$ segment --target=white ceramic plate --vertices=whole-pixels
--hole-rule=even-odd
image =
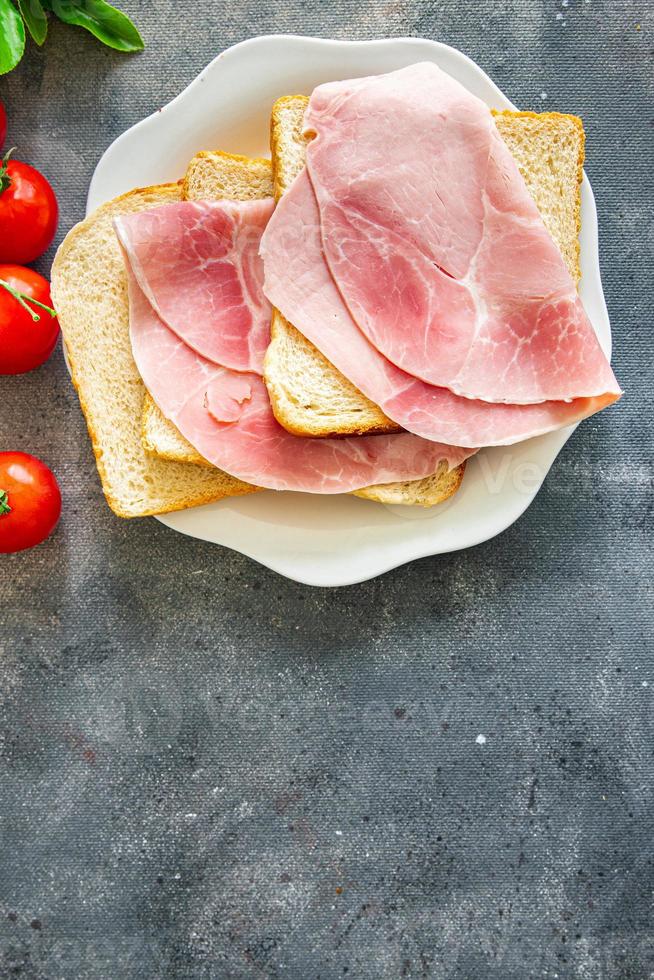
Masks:
[[[432,510],[384,506],[349,496],[328,497],[300,494],[266,492],[159,517],[164,524],[180,532],[235,549],[290,578],[312,585],[339,586],[363,581],[416,558],[465,548],[493,537],[515,522],[533,499],[557,455],[573,431],[573,426],[512,447],[485,449],[469,462],[461,489],[450,501]],[[120,136],[105,153],[95,171],[88,197],[88,210],[132,188],[180,178],[190,158],[200,149],[215,148],[250,155],[268,155],[269,110],[276,97],[301,92],[309,94],[316,85],[325,81],[386,72],[421,60],[433,61],[493,108],[515,108],[483,71],[465,55],[446,45],[428,40],[408,38],[362,42],[351,42],[279,35],[254,38],[234,46],[218,56],[175,100]],[[611,346],[610,326],[601,286],[598,258],[596,209],[587,177],[582,185],[581,297],[607,356]]]

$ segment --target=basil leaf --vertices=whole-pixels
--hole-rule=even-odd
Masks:
[[[60,20],[68,24],[82,27],[89,31],[104,44],[117,50],[128,52],[143,50],[144,43],[137,29],[127,16],[103,0],[50,0],[51,9]]]
[[[0,0],[0,76],[12,70],[20,62],[25,46],[25,30],[21,16],[10,0]]]
[[[39,47],[44,43],[47,33],[47,18],[40,0],[18,0],[18,6],[26,26],[32,38]]]

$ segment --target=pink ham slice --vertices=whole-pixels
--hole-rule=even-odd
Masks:
[[[272,199],[243,202],[182,202],[116,218],[114,226],[138,283],[156,312],[190,347],[207,358],[235,370],[260,372],[269,340],[270,306],[260,288],[262,272],[258,250],[260,238],[274,208]]]
[[[205,406],[213,419],[220,423],[237,422],[243,414],[245,402],[251,401],[253,394],[253,387],[252,380],[245,375],[232,373],[229,378],[225,375],[220,385],[210,386],[206,393]]]
[[[417,479],[433,474],[443,459],[453,468],[469,456],[471,451],[432,443],[409,434],[326,440],[311,440],[292,436],[275,421],[262,377],[255,373],[239,373],[208,360],[193,350],[158,317],[128,265],[131,343],[136,364],[146,387],[165,416],[171,420],[201,455],[219,468],[247,482],[266,488],[330,494],[346,492],[372,484]]]
[[[262,238],[261,246],[265,275],[264,289],[271,302],[306,337],[357,387],[392,419],[404,428],[424,438],[464,446],[505,445],[556,429],[587,417],[614,400],[613,395],[570,401],[551,401],[533,405],[494,404],[458,397],[446,388],[435,387],[409,375],[386,359],[358,328],[347,309],[324,260],[320,235],[318,208],[307,173],[303,171],[280,202]]]
[[[317,135],[308,146],[307,167],[319,206],[322,240],[327,264],[358,327],[390,361],[416,377],[466,398],[513,404],[617,396],[621,393],[558,250],[547,232],[515,162],[498,133],[486,106],[433,64],[417,64],[386,75],[322,85],[313,92],[305,119],[305,129]]]

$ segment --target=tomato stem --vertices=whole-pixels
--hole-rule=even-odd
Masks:
[[[30,315],[35,323],[40,321],[41,317],[30,307],[26,301],[33,304],[49,313],[51,317],[56,317],[56,311],[52,308],[46,305],[24,293],[17,290],[4,280],[0,279],[0,286],[8,291]]]
[[[0,516],[6,515],[11,512],[11,508],[8,502],[8,493],[4,490],[0,490]]]
[[[0,194],[9,188],[11,184],[11,180],[8,171],[8,166],[9,158],[16,148],[14,147],[7,151],[5,155],[0,160]]]

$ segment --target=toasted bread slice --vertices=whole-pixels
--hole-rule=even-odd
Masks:
[[[256,200],[273,196],[271,161],[266,158],[254,158],[217,151],[201,151],[191,160],[182,183],[183,188],[182,197],[186,200],[207,200],[227,198],[233,200]]]
[[[382,410],[365,396],[327,360],[321,352],[274,308],[271,320],[271,342],[265,357],[264,377],[275,416],[284,427],[295,435],[317,437],[366,435],[398,432],[402,428],[386,417]]]
[[[453,469],[448,471],[446,462],[442,461],[435,475],[413,481],[399,482],[383,484],[354,491],[354,495],[362,498],[384,503],[388,505],[394,504],[430,507],[443,502],[453,495],[460,487],[465,469],[465,463]]]
[[[276,419],[287,429],[297,435],[320,437],[397,431],[397,426],[346,378],[296,329],[277,311],[273,312],[271,339],[265,362],[265,379]],[[584,134],[582,122],[577,117],[555,113],[494,112],[496,126],[516,160],[548,230],[557,244],[575,281],[580,278],[579,260],[580,192],[584,154]],[[274,104],[271,119],[271,149],[273,162],[275,195],[278,199],[288,188],[305,164],[307,138],[302,134],[303,118],[308,102],[306,95],[282,97]]]
[[[181,199],[181,185],[171,184],[135,190],[104,205],[69,232],[59,249],[52,268],[52,294],[68,355],[73,379],[87,423],[105,496],[113,512],[122,517],[139,517],[178,510],[234,495],[252,492],[254,488],[214,468],[210,469],[151,457],[144,450],[141,435],[141,416],[145,390],[133,359],[129,337],[127,287],[122,256],[111,224],[114,215],[151,208]]]
[[[182,462],[211,467],[214,466],[202,456],[197,451],[172,422],[165,417],[146,389],[143,405],[142,428],[142,440],[145,451],[154,456],[178,462]]]
[[[243,157],[215,151],[199,153],[190,163],[183,183],[184,195],[190,199],[229,198],[235,200],[254,199],[273,195],[273,171],[270,161]],[[420,480],[369,487],[356,492],[357,496],[383,503],[398,503],[415,504],[427,507],[441,502],[457,490],[463,475],[465,464],[450,472],[442,465],[433,476]],[[166,459],[211,466],[163,415],[150,397],[146,393],[143,415],[143,444],[147,452]],[[321,356],[312,346],[307,366],[310,371]],[[350,385],[355,398],[361,398],[360,393]],[[339,393],[342,400],[342,382],[339,380]],[[306,378],[305,382],[311,385],[311,378]],[[327,370],[333,370],[326,360]],[[394,432],[399,428],[392,423]],[[373,430],[367,427],[368,435]]]
[[[530,193],[549,233],[561,252],[571,277],[577,284],[581,278],[579,233],[581,228],[581,187],[585,154],[585,135],[582,120],[573,115],[550,112],[545,113],[502,111],[493,113],[496,126],[516,161]]]

